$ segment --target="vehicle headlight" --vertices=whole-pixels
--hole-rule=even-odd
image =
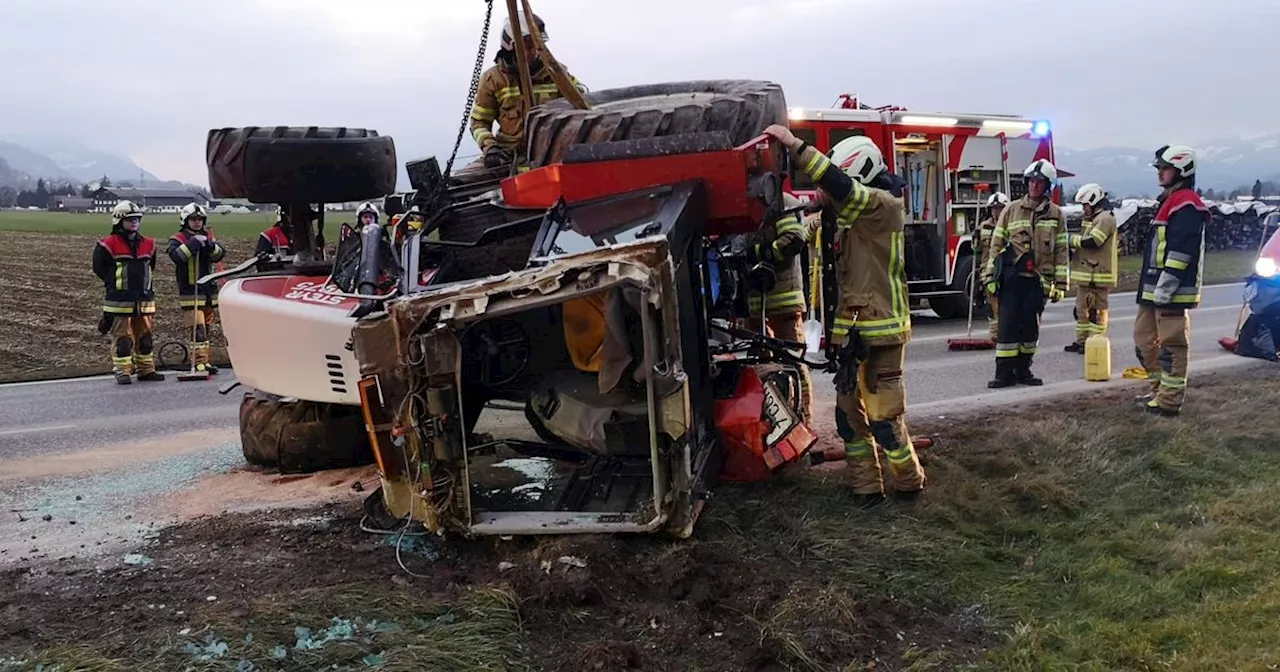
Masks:
[[[1267,257],[1260,257],[1255,264],[1255,273],[1259,276],[1265,278],[1271,278],[1275,276],[1280,269],[1274,259]]]

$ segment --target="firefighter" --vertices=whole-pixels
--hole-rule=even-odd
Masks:
[[[164,376],[156,371],[153,352],[154,346],[152,331],[156,309],[152,280],[156,260],[155,256],[156,244],[154,239],[141,235],[142,210],[130,201],[119,201],[111,211],[112,229],[109,235],[98,241],[93,253],[93,271],[104,283],[105,297],[99,331],[104,334],[109,331],[113,337],[112,368],[117,385],[130,385],[134,373],[139,381],[149,382],[164,381]]]
[[[994,192],[987,201],[989,216],[980,222],[977,229],[978,233],[977,252],[975,259],[979,275],[989,260],[992,234],[1002,211],[1010,202],[1008,196],[1002,192]],[[992,293],[984,291],[989,308],[988,323],[990,339],[993,343],[997,341],[998,333],[998,298]]]
[[[1190,326],[1187,311],[1198,307],[1201,297],[1202,268],[1205,239],[1205,227],[1211,215],[1195,189],[1195,151],[1184,145],[1166,145],[1157,150],[1152,165],[1157,169],[1159,184],[1163,189],[1144,255],[1134,332],[1137,355],[1148,376],[1152,390],[1141,405],[1147,412],[1163,416],[1178,416],[1183,402],[1187,380]]]
[[[361,230],[366,226],[377,223],[379,218],[379,209],[371,202],[365,202],[358,207],[356,213],[356,229]]]
[[[760,290],[750,290],[747,297],[753,328],[758,328],[763,305],[766,325],[775,338],[804,344],[803,321],[806,305],[800,255],[807,242],[807,231],[797,212],[782,218],[751,236],[747,262],[752,266],[762,263],[774,270],[773,287],[762,296]],[[812,398],[811,382],[807,367],[801,367],[801,403],[803,419],[807,422],[810,418]],[[784,195],[786,209],[791,209],[801,205],[799,200],[789,195]]]
[[[911,499],[924,489],[926,479],[905,423],[905,387],[903,372],[906,345],[911,335],[904,248],[903,180],[889,172],[879,148],[864,135],[843,139],[832,150],[830,159],[780,125],[772,125],[765,132],[790,148],[795,163],[817,184],[823,219],[837,232],[828,244],[836,246],[839,299],[831,340],[840,346],[841,371],[837,372],[836,426],[842,439],[853,490],[863,507],[877,503],[884,497],[879,452],[884,451],[893,491],[900,496]]]
[[[260,234],[255,251],[255,256],[278,256],[282,257],[289,256],[292,252],[292,243],[286,223],[283,209],[277,207],[275,215],[275,223]]]
[[[191,346],[193,364],[196,371],[215,375],[219,369],[210,362],[209,328],[215,321],[218,287],[214,282],[197,286],[197,280],[210,272],[213,264],[224,259],[225,250],[206,229],[207,213],[201,205],[193,202],[180,209],[180,229],[168,241],[168,255],[174,263],[179,296],[179,305],[185,319],[184,323],[194,336]]]
[[[1046,300],[1056,303],[1064,297],[1069,285],[1068,236],[1064,218],[1059,207],[1051,201],[1050,195],[1057,179],[1056,169],[1048,160],[1040,159],[1031,163],[1023,172],[1028,194],[1004,208],[996,224],[983,277],[988,293],[996,295],[998,300],[998,330],[996,350],[996,375],[987,387],[995,389],[1016,385],[1041,386],[1044,382],[1032,374],[1031,367],[1038,346],[1040,319]]]
[[[1106,335],[1108,321],[1109,295],[1117,280],[1116,274],[1118,265],[1115,218],[1107,195],[1100,185],[1092,183],[1079,187],[1074,200],[1083,207],[1084,221],[1080,233],[1069,237],[1072,254],[1070,281],[1076,288],[1075,316],[1077,325],[1075,342],[1065,347],[1064,351],[1084,354],[1086,339],[1095,334]]]
[[[495,58],[495,65],[483,73],[472,110],[470,125],[472,136],[482,153],[481,157],[463,170],[478,170],[501,167],[523,158],[524,117],[527,112],[523,107],[511,20],[508,16],[502,35],[500,47]],[[525,14],[522,10],[518,14],[527,54],[533,55],[529,67],[533,89],[532,100],[535,106],[560,97],[560,92],[552,77],[551,70],[536,53]],[[549,41],[543,20],[535,14],[533,19],[545,41]],[[588,90],[574,76],[568,75],[574,86],[584,93]],[[494,121],[498,124],[496,135],[493,130]]]

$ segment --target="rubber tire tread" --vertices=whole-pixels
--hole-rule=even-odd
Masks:
[[[726,132],[734,146],[742,145],[759,136],[768,125],[788,123],[788,109],[782,87],[772,82],[755,80],[698,80],[607,89],[585,94],[590,110],[575,109],[565,98],[555,99],[535,108],[530,114],[526,126],[529,165],[534,168],[561,162],[571,146],[652,138],[718,131]],[[651,100],[656,96],[677,98],[689,95],[688,102],[660,105]],[[669,153],[682,153],[675,144]]]
[[[375,462],[362,417],[358,409],[308,401],[278,401],[247,392],[240,407],[240,431],[243,455],[250,464],[274,469],[282,473],[308,473],[329,469],[363,466]]]
[[[393,139],[370,129],[338,127],[296,127],[277,126],[211,129],[208,133],[206,143],[206,162],[211,193],[216,198],[244,198],[256,203],[326,203],[373,199],[394,192],[398,170]]]

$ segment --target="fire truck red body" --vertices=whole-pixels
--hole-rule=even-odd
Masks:
[[[862,134],[872,139],[882,151],[890,170],[906,179],[906,267],[912,308],[930,307],[942,318],[962,317],[968,309],[966,297],[973,260],[971,232],[985,214],[985,200],[996,190],[1018,199],[1025,193],[1020,174],[1034,159],[1055,160],[1050,123],[1008,115],[917,113],[898,107],[868,108],[846,93],[835,108],[793,108],[790,112],[790,127],[795,134],[824,153],[845,138]],[[790,190],[804,200],[812,194],[813,184],[793,169]],[[1060,202],[1061,187],[1054,190],[1054,202]],[[1071,176],[1059,168],[1060,177]]]

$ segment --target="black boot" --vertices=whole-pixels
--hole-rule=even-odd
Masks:
[[[1016,371],[1015,376],[1017,384],[1028,386],[1043,386],[1043,380],[1036,377],[1031,373],[1030,367],[1033,359],[1031,355],[1020,355],[1016,360]]]
[[[115,382],[119,385],[129,385],[133,382],[130,373],[121,372],[115,372],[114,376]]]
[[[1084,344],[1080,343],[1073,343],[1069,345],[1064,347],[1064,351],[1070,353],[1083,354],[1085,350]]]
[[[990,389],[999,389],[1014,386],[1016,383],[1013,358],[997,358],[995,378],[987,384]]]
[[[165,379],[164,375],[156,371],[152,371],[147,373],[140,373],[136,375],[139,382],[163,382]]]

